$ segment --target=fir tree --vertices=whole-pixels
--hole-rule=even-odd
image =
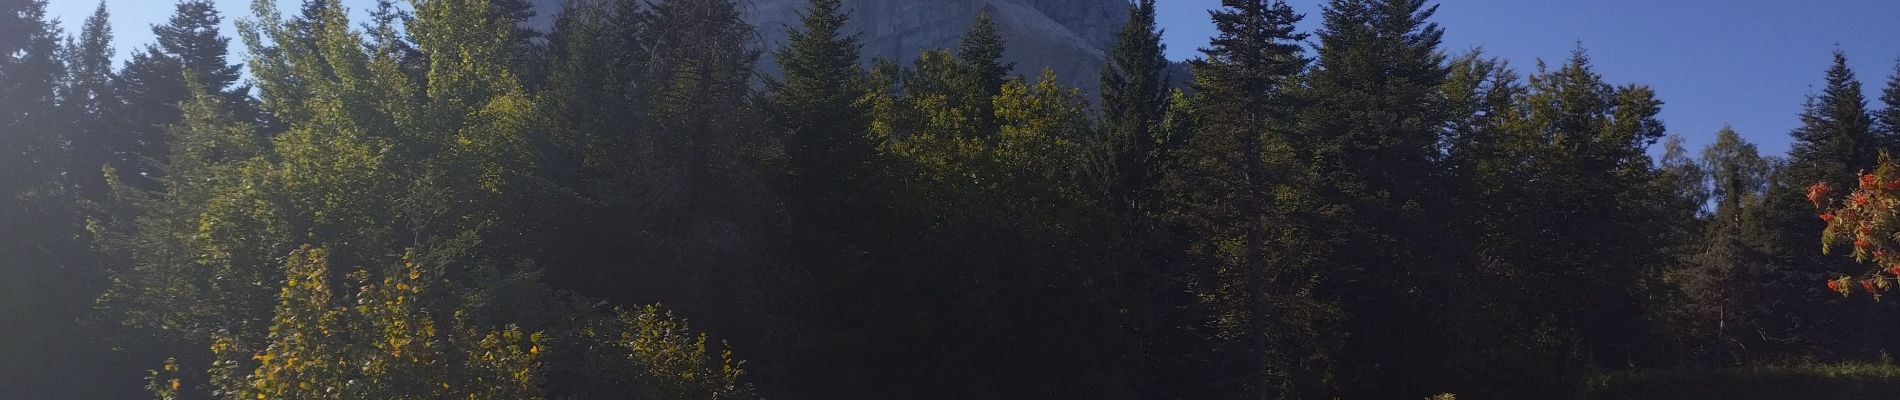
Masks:
[[[1817,326],[1842,321],[1874,321],[1879,313],[1850,316],[1867,310],[1841,311],[1825,307],[1825,300],[1840,297],[1814,282],[1823,282],[1838,275],[1859,272],[1865,269],[1846,258],[1826,254],[1813,244],[1825,225],[1805,195],[1811,186],[1819,184],[1844,191],[1857,186],[1857,173],[1879,162],[1879,148],[1861,83],[1848,66],[1845,53],[1835,52],[1821,92],[1809,97],[1800,116],[1801,125],[1789,133],[1794,141],[1785,167],[1777,170],[1765,199],[1765,214],[1759,225],[1768,232],[1767,245],[1775,263],[1761,279],[1760,293],[1752,297],[1759,312],[1749,316],[1754,329],[1768,334],[1757,336],[1766,339],[1752,350],[1772,354],[1813,346],[1844,353],[1871,354],[1879,350],[1868,347],[1868,337],[1817,330]]]
[[[1894,72],[1889,77],[1889,81],[1879,98],[1884,107],[1876,113],[1875,119],[1878,134],[1882,139],[1881,148],[1891,151],[1900,148],[1900,62],[1897,62]]]
[[[163,176],[170,138],[166,137],[165,128],[180,122],[179,103],[187,100],[191,91],[196,90],[214,94],[224,102],[221,108],[228,110],[241,120],[256,120],[257,113],[249,98],[249,86],[237,86],[242,65],[226,63],[229,38],[221,35],[219,26],[222,18],[211,1],[185,0],[178,3],[168,23],[152,27],[158,42],[133,55],[114,82],[115,89],[127,106],[114,129],[115,142],[122,143],[127,154],[122,163],[113,165],[120,173],[121,181],[146,190],[155,190],[155,180]],[[187,81],[200,83],[198,88],[186,88]]]
[[[1855,179],[1855,172],[1872,165],[1877,161],[1879,146],[1871,135],[1871,119],[1861,83],[1847,64],[1846,54],[1836,51],[1822,92],[1809,100],[1801,117],[1802,126],[1790,134],[1797,143],[1791,154],[1790,172],[1798,179],[1832,183],[1844,187]]]
[[[67,72],[59,42],[60,29],[46,17],[46,1],[16,1],[0,3],[0,172],[0,237],[0,309],[0,362],[0,398],[109,398],[126,396],[131,388],[118,379],[137,376],[121,352],[112,351],[106,339],[113,333],[85,321],[93,310],[93,302],[104,283],[93,254],[71,181],[75,173],[67,145],[80,131],[74,129],[72,117],[62,109],[61,86]]]
[[[845,32],[849,16],[839,0],[812,0],[802,15],[802,24],[786,28],[789,40],[775,55],[782,76],[765,81],[770,92],[769,131],[783,150],[782,158],[764,165],[773,181],[786,216],[798,232],[786,238],[789,260],[807,272],[807,278],[788,283],[790,295],[802,300],[783,305],[781,313],[799,316],[800,323],[821,330],[812,352],[798,352],[795,357],[851,357],[862,348],[863,330],[875,316],[864,312],[873,302],[866,297],[879,287],[867,278],[878,259],[891,257],[890,227],[880,226],[894,221],[889,210],[895,206],[882,172],[870,131],[870,111],[861,100],[867,96],[868,75],[859,65],[860,46],[857,35]],[[770,375],[786,389],[823,397],[836,397],[868,390],[860,384],[839,385],[820,382],[863,381],[875,372],[861,367],[862,363],[832,358],[841,368],[823,372],[800,369],[771,369]]]
[[[1635,291],[1646,281],[1646,272],[1668,261],[1660,250],[1674,245],[1667,235],[1672,202],[1655,183],[1656,172],[1646,150],[1663,136],[1664,128],[1655,116],[1661,104],[1650,89],[1638,85],[1612,86],[1595,72],[1585,52],[1578,48],[1568,61],[1554,69],[1538,68],[1506,125],[1511,137],[1503,139],[1504,162],[1522,156],[1517,171],[1498,176],[1504,180],[1489,184],[1512,190],[1508,195],[1483,202],[1489,214],[1525,217],[1483,234],[1503,239],[1478,248],[1481,263],[1502,262],[1523,280],[1514,283],[1524,291],[1505,301],[1525,302],[1524,316],[1536,322],[1519,326],[1542,326],[1512,335],[1555,337],[1528,350],[1547,353],[1549,374],[1536,377],[1544,382],[1528,393],[1546,396],[1568,393],[1589,367],[1633,363],[1640,332],[1647,331],[1641,294]],[[1602,222],[1588,225],[1567,224],[1563,221],[1578,218]],[[1603,248],[1633,249],[1615,254],[1588,250]],[[1534,188],[1520,187],[1522,182],[1541,182]],[[1534,255],[1520,249],[1540,249]]]
[[[1451,282],[1440,269],[1456,256],[1449,251],[1460,243],[1441,234],[1447,220],[1431,217],[1449,206],[1440,172],[1441,131],[1448,121],[1440,90],[1448,75],[1439,45],[1445,32],[1429,20],[1437,9],[1423,0],[1333,0],[1325,6],[1314,68],[1305,77],[1298,126],[1290,135],[1291,146],[1315,176],[1315,194],[1321,202],[1313,208],[1332,215],[1318,231],[1329,240],[1328,269],[1320,295],[1341,305],[1348,317],[1345,328],[1351,333],[1339,358],[1343,397],[1417,397],[1449,389],[1428,386],[1444,378],[1429,376],[1447,356],[1443,353],[1446,340],[1442,306]]]
[[[1285,88],[1307,63],[1299,43],[1306,35],[1295,32],[1295,24],[1303,17],[1282,1],[1228,0],[1211,15],[1219,33],[1203,51],[1205,58],[1193,61],[1198,127],[1188,150],[1191,161],[1182,173],[1186,206],[1209,214],[1192,216],[1207,241],[1221,244],[1202,255],[1216,261],[1216,282],[1206,284],[1222,318],[1240,321],[1229,325],[1224,353],[1231,354],[1216,370],[1226,370],[1234,376],[1212,378],[1238,390],[1219,397],[1294,398],[1310,395],[1327,367],[1303,364],[1323,359],[1324,346],[1306,335],[1324,312],[1303,287],[1310,273],[1301,232],[1287,222],[1281,189],[1299,182],[1287,151],[1286,131],[1297,106]]]
[[[1170,114],[1176,106],[1161,32],[1156,22],[1156,1],[1142,0],[1128,4],[1129,21],[1117,33],[1100,77],[1100,129],[1094,143],[1105,207],[1118,217],[1115,242],[1131,244],[1117,247],[1121,256],[1110,266],[1109,283],[1127,310],[1127,331],[1143,338],[1129,352],[1136,354],[1150,371],[1178,371],[1186,368],[1174,361],[1176,355],[1162,353],[1182,349],[1178,334],[1191,322],[1158,312],[1173,309],[1166,304],[1187,295],[1178,275],[1165,266],[1177,262],[1180,249],[1187,241],[1173,234],[1175,225],[1166,218],[1168,211],[1164,204],[1163,180],[1173,166],[1186,133],[1169,124]],[[1144,396],[1173,395],[1189,388],[1156,382]]]
[[[958,59],[963,66],[971,70],[971,84],[991,96],[997,95],[1014,67],[1014,63],[1003,63],[1005,44],[987,8],[980,12],[974,24],[962,38],[956,52]]]
[[[158,43],[155,47],[170,56],[178,58],[186,71],[208,92],[222,95],[233,88],[240,77],[241,65],[227,63],[226,58],[229,39],[221,35],[219,27],[222,18],[212,2],[201,0],[182,0],[176,5],[176,9],[167,24],[152,27]]]
[[[1110,183],[1108,190],[1113,206],[1131,213],[1143,213],[1153,200],[1153,193],[1163,173],[1164,163],[1170,156],[1173,136],[1163,123],[1170,106],[1170,79],[1162,34],[1156,24],[1156,3],[1152,0],[1140,0],[1130,5],[1128,23],[1119,31],[1101,76],[1101,110],[1102,132],[1105,139]]]
[[[994,106],[987,100],[1000,93],[1001,87],[1011,75],[1015,65],[1003,61],[1005,44],[992,19],[989,11],[986,7],[980,13],[974,24],[962,38],[956,52],[956,59],[963,75],[957,84],[963,95],[955,99],[963,102],[973,111],[975,126],[969,134],[978,137],[986,137],[994,135],[996,127]]]
[[[93,201],[103,200],[108,191],[102,170],[109,165],[121,165],[126,149],[110,140],[110,118],[120,111],[120,105],[110,86],[115,74],[111,66],[113,53],[112,36],[107,9],[102,1],[85,22],[77,39],[69,37],[63,53],[68,72],[59,96],[66,116],[73,125],[73,131],[66,139],[71,147],[70,164],[64,169],[70,173],[74,187],[82,198]]]
[[[855,36],[842,32],[848,17],[837,0],[815,0],[803,18],[802,29],[788,29],[789,44],[776,55],[784,76],[767,82],[772,93],[774,129],[778,131],[785,148],[788,197],[804,203],[799,220],[820,224],[850,220],[846,215],[829,213],[824,210],[843,212],[854,209],[844,202],[867,195],[858,192],[869,178],[867,168],[874,150],[869,144],[867,112],[856,103],[863,94],[861,86],[864,73],[858,64],[860,46]]]

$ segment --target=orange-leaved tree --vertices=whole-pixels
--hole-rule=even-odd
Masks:
[[[1858,261],[1873,265],[1867,272],[1857,275],[1841,275],[1830,278],[1825,285],[1831,290],[1848,297],[1857,289],[1879,299],[1882,293],[1900,286],[1900,164],[1883,154],[1874,171],[1862,171],[1856,186],[1840,197],[1832,197],[1839,189],[1828,183],[1817,183],[1809,187],[1807,197],[1819,210],[1818,217],[1827,223],[1822,233],[1823,251],[1829,253],[1841,247],[1849,247],[1854,258]]]

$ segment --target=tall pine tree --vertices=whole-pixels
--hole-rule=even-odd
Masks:
[[[821,225],[850,221],[847,215],[861,209],[848,204],[855,199],[862,199],[868,194],[859,192],[870,178],[868,169],[874,150],[867,134],[869,122],[866,111],[857,102],[863,95],[864,72],[858,65],[860,46],[856,36],[842,31],[849,17],[838,0],[814,0],[802,20],[802,27],[788,29],[789,42],[776,54],[783,76],[768,81],[773,107],[771,114],[774,129],[783,142],[786,164],[784,183],[787,200],[796,201],[797,222]]]
[[[1128,213],[1142,213],[1151,203],[1175,138],[1164,123],[1170,108],[1171,84],[1161,30],[1157,26],[1155,0],[1139,0],[1129,6],[1129,21],[1117,34],[1101,76],[1101,128],[1107,162],[1108,192],[1113,207]]]
[[[1858,172],[1871,168],[1879,161],[1880,149],[1861,83],[1848,66],[1846,54],[1835,51],[1822,91],[1808,99],[1800,116],[1801,125],[1790,133],[1794,141],[1785,167],[1778,170],[1767,193],[1763,225],[1770,233],[1768,249],[1773,257],[1773,272],[1762,278],[1760,313],[1751,318],[1765,343],[1754,350],[1768,354],[1798,354],[1818,350],[1847,355],[1872,356],[1881,351],[1866,336],[1828,330],[1823,326],[1851,321],[1871,322],[1885,317],[1878,314],[1861,314],[1867,310],[1841,310],[1827,305],[1845,301],[1818,283],[1842,274],[1861,273],[1865,268],[1842,256],[1825,254],[1815,243],[1825,224],[1805,196],[1811,185],[1822,184],[1843,191],[1857,186]]]
[[[254,120],[257,116],[249,97],[249,86],[238,86],[242,65],[228,63],[227,58],[229,40],[220,33],[221,16],[213,2],[206,0],[183,0],[176,4],[174,13],[166,24],[152,27],[158,42],[131,56],[114,82],[115,91],[125,103],[125,112],[117,117],[112,139],[126,154],[115,165],[122,181],[147,190],[155,190],[155,180],[163,176],[165,157],[169,154],[166,128],[180,121],[179,105],[195,90],[214,94],[224,102],[221,108],[232,111],[239,120]],[[187,81],[197,82],[199,87],[187,88]]]
[[[110,86],[115,74],[112,66],[113,40],[107,7],[102,2],[85,21],[77,38],[68,38],[63,54],[68,70],[59,95],[64,114],[74,126],[66,145],[70,146],[69,165],[66,169],[78,194],[87,201],[102,201],[109,192],[103,172],[108,165],[119,164],[127,149],[120,148],[110,141],[112,117],[121,110],[120,103]]]
[[[1179,194],[1196,215],[1189,217],[1205,244],[1197,252],[1215,263],[1210,282],[1201,283],[1223,322],[1222,357],[1211,370],[1227,374],[1206,379],[1228,390],[1214,397],[1268,399],[1310,397],[1327,380],[1326,345],[1318,343],[1317,324],[1330,311],[1310,297],[1312,259],[1303,233],[1287,218],[1298,199],[1286,197],[1302,180],[1289,152],[1288,134],[1298,105],[1286,89],[1307,64],[1295,25],[1303,17],[1281,0],[1225,0],[1211,15],[1219,33],[1203,51],[1205,58],[1193,61],[1198,129],[1188,146]]]
[[[1119,254],[1110,265],[1109,283],[1126,309],[1127,329],[1141,338],[1133,352],[1142,358],[1145,372],[1151,375],[1142,397],[1188,396],[1194,385],[1180,383],[1194,378],[1192,357],[1199,345],[1192,339],[1198,316],[1185,310],[1196,307],[1177,267],[1187,244],[1165,202],[1164,179],[1176,165],[1187,131],[1172,123],[1188,115],[1170,115],[1187,102],[1176,103],[1162,33],[1158,26],[1155,0],[1138,0],[1128,4],[1128,22],[1117,32],[1100,77],[1099,129],[1095,141],[1103,206],[1117,217],[1112,242],[1125,243],[1110,250]]]
[[[1882,138],[1881,146],[1887,150],[1900,149],[1900,62],[1897,62],[1894,72],[1890,75],[1887,85],[1882,91],[1879,99],[1885,106],[1877,112],[1875,119],[1877,126],[1877,134]]]
[[[1013,72],[1015,64],[1003,62],[1005,44],[992,19],[988,6],[979,13],[974,24],[962,38],[956,52],[956,57],[964,75],[958,83],[964,96],[958,98],[973,109],[975,122],[974,131],[968,134],[980,137],[994,136],[996,127],[995,110],[989,99],[999,94],[1002,86]]]
[[[1324,226],[1311,227],[1327,238],[1329,267],[1320,296],[1341,305],[1348,338],[1339,359],[1340,386],[1344,397],[1420,397],[1448,390],[1430,385],[1443,379],[1430,374],[1445,358],[1444,296],[1452,289],[1445,266],[1458,242],[1441,234],[1447,220],[1432,217],[1447,208],[1447,193],[1441,190],[1440,137],[1447,118],[1439,89],[1449,74],[1438,47],[1445,33],[1429,20],[1437,9],[1422,0],[1334,0],[1326,5],[1314,69],[1306,76],[1303,96],[1306,100],[1290,143],[1316,179],[1313,187],[1319,200],[1312,211],[1329,215]]]
[[[875,307],[873,298],[885,286],[868,278],[879,259],[890,259],[896,245],[890,240],[893,200],[870,132],[870,111],[863,101],[868,91],[866,71],[859,66],[861,46],[857,34],[844,31],[850,15],[840,0],[811,0],[798,25],[787,27],[788,40],[775,56],[781,75],[766,81],[770,94],[769,119],[770,139],[782,148],[783,154],[763,167],[772,181],[794,233],[784,237],[789,262],[805,272],[799,280],[780,282],[794,296],[777,312],[797,317],[799,324],[815,331],[806,344],[773,352],[791,355],[790,363],[824,362],[839,367],[827,370],[767,367],[762,370],[785,391],[817,397],[863,396],[875,371],[862,367],[866,329],[877,317],[866,311]]]
[[[62,110],[61,81],[68,73],[62,60],[59,29],[46,15],[47,2],[34,0],[0,3],[0,172],[0,232],[0,293],[0,354],[1,398],[109,398],[133,395],[124,379],[138,376],[110,346],[106,330],[86,322],[104,281],[92,252],[71,181],[75,174],[66,145],[79,133],[71,116]]]

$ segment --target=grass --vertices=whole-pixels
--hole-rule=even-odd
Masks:
[[[1591,379],[1586,398],[1594,400],[1660,399],[1694,400],[1707,399],[1737,400],[1742,399],[1766,399],[1789,400],[1816,399],[1840,400],[1851,399],[1900,399],[1900,366],[1870,363],[1839,363],[1835,364],[1807,364],[1773,365],[1720,369],[1694,369],[1621,372],[1608,374]]]

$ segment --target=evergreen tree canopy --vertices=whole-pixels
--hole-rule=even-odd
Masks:
[[[258,117],[249,97],[250,87],[237,85],[243,65],[227,63],[229,39],[220,33],[221,16],[213,2],[201,0],[183,0],[178,3],[168,23],[152,27],[158,43],[134,54],[122,69],[114,84],[116,93],[125,102],[125,113],[118,118],[114,141],[127,153],[115,167],[127,183],[149,190],[164,173],[170,138],[165,132],[168,127],[181,122],[180,103],[187,101],[192,91],[211,93],[222,99],[222,108],[237,114],[238,119],[251,120]],[[189,89],[186,82],[197,82],[199,87]]]
[[[1231,375],[1214,378],[1229,392],[1215,397],[1292,398],[1314,395],[1306,391],[1324,390],[1311,383],[1326,380],[1323,338],[1315,334],[1329,309],[1310,298],[1309,276],[1314,273],[1307,233],[1291,222],[1292,213],[1304,199],[1297,187],[1306,181],[1290,152],[1288,137],[1298,103],[1286,89],[1307,64],[1299,42],[1307,36],[1293,26],[1303,17],[1281,0],[1229,0],[1211,14],[1219,33],[1202,52],[1205,58],[1193,61],[1197,129],[1187,146],[1180,189],[1184,207],[1203,213],[1189,217],[1197,234],[1215,245],[1198,249],[1199,256],[1212,261],[1214,279],[1203,291],[1220,317],[1223,341],[1219,348],[1231,355],[1218,362]]]
[[[1879,100],[1886,106],[1878,112],[1875,119],[1878,128],[1877,133],[1882,138],[1881,147],[1888,149],[1900,148],[1900,62],[1897,62],[1894,72],[1889,76],[1888,85],[1882,90]]]
[[[1449,281],[1438,279],[1451,271],[1425,269],[1434,266],[1448,267],[1458,243],[1440,234],[1447,221],[1433,221],[1431,216],[1449,207],[1438,163],[1442,159],[1440,139],[1448,118],[1440,88],[1448,78],[1445,59],[1438,48],[1444,31],[1429,20],[1437,9],[1422,0],[1333,0],[1325,6],[1314,68],[1305,76],[1297,129],[1290,130],[1289,141],[1299,160],[1308,160],[1320,204],[1311,207],[1331,216],[1324,226],[1311,227],[1329,239],[1329,271],[1321,295],[1338,298],[1351,335],[1341,356],[1344,397],[1420,396],[1445,391],[1425,384],[1442,378],[1428,376],[1448,356],[1442,353],[1446,341],[1442,305]]]
[[[855,0],[809,0],[792,26],[752,26],[754,4],[737,0],[567,0],[549,33],[527,28],[536,0],[378,0],[367,21],[352,21],[344,0],[306,0],[286,14],[277,0],[256,0],[237,26],[247,60],[231,60],[217,1],[176,0],[171,17],[116,71],[109,15],[103,5],[66,37],[41,0],[0,1],[0,398],[180,398],[755,399],[1001,399],[1592,398],[1738,364],[1746,376],[1781,373],[1784,360],[1875,361],[1900,348],[1900,306],[1875,301],[1900,283],[1899,164],[1881,156],[1900,134],[1900,76],[1891,77],[1875,110],[1840,53],[1803,111],[1785,160],[1724,128],[1697,154],[1693,136],[1667,136],[1657,91],[1601,75],[1583,50],[1524,74],[1478,50],[1448,56],[1429,0],[1327,0],[1311,37],[1286,0],[1224,0],[1209,16],[1217,31],[1185,74],[1170,74],[1158,0],[1126,1],[1127,24],[1078,39],[1106,47],[1097,88],[1065,87],[1050,67],[1019,77],[1002,37],[1081,23],[1049,10],[1063,1],[987,2],[954,47],[921,50],[910,64],[861,57],[889,32],[852,32]],[[1856,382],[1824,367],[1798,384]],[[756,61],[772,47],[780,75],[758,76]],[[785,29],[786,43],[760,43],[756,29]],[[1846,367],[1885,378],[1891,366]]]
[[[85,21],[77,38],[68,37],[62,53],[68,69],[59,94],[64,116],[74,129],[65,139],[70,152],[70,165],[63,169],[70,173],[74,187],[83,198],[95,201],[101,200],[107,191],[103,169],[109,165],[121,165],[126,150],[121,144],[110,142],[111,118],[120,111],[118,100],[110,85],[115,76],[111,63],[114,52],[108,10],[103,1]]]
[[[1176,138],[1164,123],[1170,108],[1171,82],[1161,31],[1157,26],[1155,0],[1141,0],[1130,4],[1128,23],[1119,31],[1100,78],[1101,136],[1105,142],[1107,174],[1111,182],[1108,191],[1114,206],[1127,212],[1153,212],[1143,206],[1151,206],[1162,175]]]

